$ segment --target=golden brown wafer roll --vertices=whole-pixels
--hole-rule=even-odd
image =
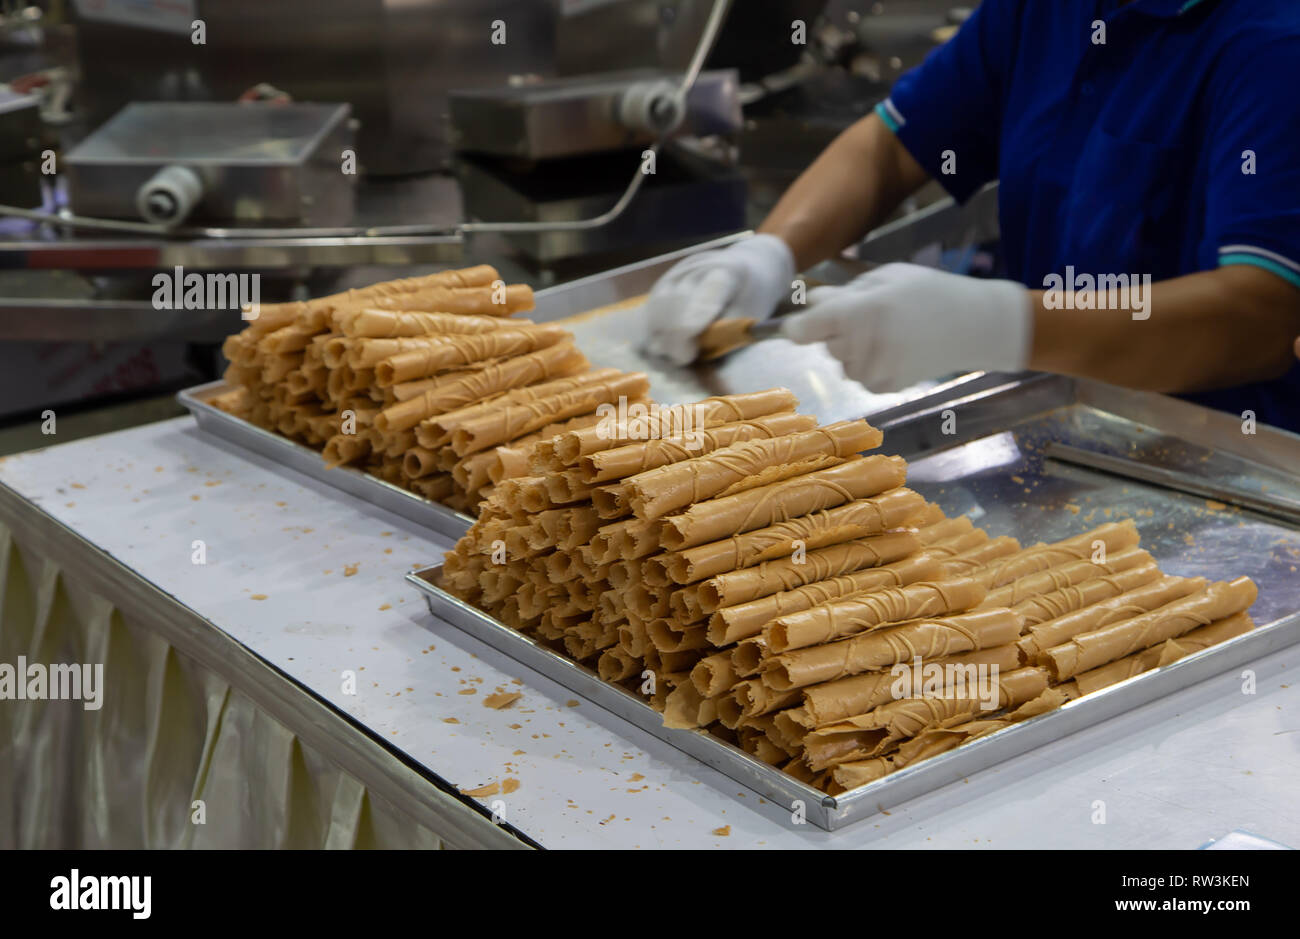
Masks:
[[[505,321],[495,317],[426,312],[405,312],[361,307],[342,310],[334,315],[335,326],[347,338],[403,338],[449,334],[488,332],[501,328]]]
[[[861,730],[883,729],[894,739],[915,736],[928,727],[962,715],[970,715],[1017,706],[1035,698],[1048,688],[1048,674],[1044,668],[1024,667],[1004,673],[998,671],[988,682],[977,682],[974,676],[964,673],[948,676],[951,680],[935,695],[911,696],[886,702],[868,712],[815,728],[805,739],[805,745],[812,739]],[[987,687],[971,687],[977,683]]]
[[[705,455],[660,467],[631,477],[626,483],[630,490],[629,501],[632,511],[640,518],[659,518],[681,508],[716,496],[733,486],[770,468],[796,463],[820,456],[844,458],[879,446],[884,435],[865,421],[849,421],[775,438],[743,441]]]
[[[644,573],[649,583],[690,583],[780,557],[791,555],[799,541],[809,550],[867,536],[881,534],[898,526],[906,515],[925,501],[912,490],[900,488],[867,499],[863,499],[704,545],[651,558]]]
[[[923,551],[889,564],[853,572],[717,610],[710,616],[708,636],[717,646],[757,635],[777,617],[799,613],[842,598],[902,586],[936,578],[940,571],[938,561]]]
[[[694,504],[680,514],[664,518],[660,544],[668,551],[698,546],[735,534],[763,528],[790,519],[878,495],[901,486],[906,475],[906,464],[900,457],[871,456],[848,461],[842,465],[736,494]]]
[[[896,698],[894,691],[896,677],[892,669],[868,672],[803,688],[804,708],[810,727],[833,723],[871,710]],[[925,665],[936,665],[942,668],[975,666],[991,670],[995,667],[999,673],[1015,670],[1020,665],[1018,651],[1013,643],[930,660]]]
[[[658,438],[682,436],[685,432],[706,429],[726,423],[745,421],[795,409],[798,400],[788,389],[777,388],[764,391],[703,399],[685,408],[662,408],[639,430],[644,432],[640,437],[628,438],[617,433],[617,427],[604,426],[570,435],[555,443],[554,455],[560,466],[575,466],[581,457],[626,443]]]
[[[755,678],[738,682],[733,688],[730,696],[737,705],[741,717],[754,717],[797,705],[800,697],[799,691],[793,689],[785,692],[776,692],[759,679]],[[721,719],[723,709],[720,703],[719,714]]]
[[[641,662],[618,645],[605,650],[598,662],[597,670],[602,679],[609,682],[619,682],[638,674],[641,669]]]
[[[851,790],[868,784],[884,777],[894,769],[888,757],[877,757],[864,760],[841,763],[833,767],[832,774],[834,781],[846,790]]]
[[[975,530],[972,520],[967,516],[959,516],[954,518],[945,518],[927,525],[917,527],[916,533],[920,541],[926,545],[930,545],[946,541],[968,533]]]
[[[1073,680],[1080,694],[1088,694],[1155,668],[1164,666],[1186,656],[1250,631],[1255,625],[1249,614],[1243,612],[1196,629],[1176,638],[1077,675]]]
[[[1118,523],[1106,523],[1086,533],[1049,544],[1036,545],[973,574],[992,590],[1025,576],[1066,562],[1094,557],[1097,543],[1103,546],[1106,555],[1136,546],[1139,540],[1137,529],[1131,519]]]
[[[1073,612],[1028,628],[1025,636],[1017,643],[1027,661],[1037,661],[1044,650],[1062,643],[1073,637],[1153,610],[1203,590],[1208,584],[1204,578],[1183,578],[1168,576],[1125,592],[1111,599],[1098,602]]]
[[[424,448],[416,446],[409,449],[403,456],[403,472],[410,479],[415,480],[438,472],[436,454]]]
[[[841,543],[807,552],[800,558],[783,558],[762,562],[756,566],[718,575],[691,589],[697,591],[700,609],[707,613],[838,576],[904,559],[918,552],[921,546],[915,533],[908,531],[895,531]]]
[[[449,445],[456,430],[469,421],[491,415],[508,405],[526,404],[564,392],[622,377],[627,374],[612,368],[602,368],[514,389],[456,410],[432,416],[420,422],[416,427],[417,438],[423,446],[435,449]]]
[[[305,349],[315,336],[319,333],[317,329],[295,322],[268,333],[257,342],[258,353],[270,356],[301,351]]]
[[[452,494],[454,486],[451,477],[445,473],[434,476],[424,477],[419,479],[411,480],[410,485],[411,489],[430,501],[441,501]]]
[[[687,435],[661,438],[618,446],[581,457],[577,463],[583,481],[593,484],[618,480],[681,461],[691,459],[743,441],[781,436],[811,429],[816,426],[816,418],[790,412],[693,431]]]
[[[729,649],[703,657],[692,669],[691,678],[699,693],[705,697],[715,697],[732,688],[739,679],[732,664],[732,650]]]
[[[1249,608],[1257,596],[1257,587],[1249,577],[1241,577],[1229,582],[1213,583],[1202,591],[1142,615],[1075,636],[1067,642],[1046,650],[1043,654],[1045,664],[1056,681],[1061,681],[1169,639],[1176,638],[1196,628],[1232,616]]]
[[[989,590],[984,602],[988,607],[1014,606],[1029,598],[1062,589],[1094,578],[1117,574],[1135,567],[1149,565],[1154,566],[1154,560],[1148,552],[1139,548],[1127,548],[1109,554],[1105,563],[1096,563],[1086,560],[1069,561],[1017,579],[998,588]]]
[[[601,406],[622,399],[637,398],[648,393],[649,383],[645,373],[631,373],[600,381],[585,383],[574,389],[526,402],[505,405],[461,422],[452,435],[451,446],[461,456],[506,442],[554,423],[594,412]],[[578,483],[575,473],[573,483]]]
[[[960,612],[974,608],[983,600],[986,591],[981,583],[968,578],[936,582],[921,582],[898,587],[876,589],[866,593],[834,600],[801,611],[782,614],[763,628],[763,636],[772,652],[779,653],[827,642],[873,629],[883,624]]]
[[[1160,579],[1161,575],[1156,564],[1152,562],[1140,564],[1114,574],[1087,580],[1050,592],[1031,597],[1012,605],[1024,617],[1028,628],[1074,611],[1114,597],[1140,586]]]
[[[961,534],[925,545],[926,550],[940,558],[949,558],[957,556],[965,552],[981,546],[990,540],[988,535],[983,529],[974,529]]]
[[[496,286],[448,287],[435,287],[398,295],[386,296],[369,301],[365,304],[379,310],[400,311],[425,311],[461,315],[473,315],[506,317],[532,309],[535,304],[530,286],[519,284]]]
[[[890,761],[893,769],[898,769],[949,751],[969,741],[995,732],[1016,723],[1009,718],[986,719],[970,720],[948,727],[931,727],[912,739],[903,741]]]
[[[709,698],[701,695],[692,682],[687,681],[672,689],[665,702],[664,717],[664,726],[669,728],[688,729],[705,726],[717,719],[716,704]]]
[[[370,452],[369,443],[359,435],[336,434],[327,441],[323,450],[323,457],[328,468],[333,468],[360,460]]]
[[[763,682],[778,693],[912,660],[916,656],[927,658],[977,650],[1011,643],[1019,637],[1022,621],[1019,615],[1009,609],[994,609],[960,614],[944,618],[924,620],[881,629],[829,644],[796,650],[772,657],[763,675]]]
[[[420,394],[394,404],[383,411],[376,421],[382,431],[411,429],[425,419],[475,405],[494,396],[552,379],[574,376],[587,366],[585,357],[572,344],[562,343],[532,353],[504,360],[476,371],[463,374],[452,381],[436,382]]]
[[[1020,553],[1021,547],[1017,540],[1008,536],[1001,536],[945,559],[943,563],[945,576],[969,576],[999,559]]]
[[[738,643],[732,650],[732,666],[735,672],[742,678],[748,678],[757,674],[762,670],[766,656],[766,642],[760,637],[752,637]]]
[[[399,353],[375,365],[377,383],[382,387],[389,387],[397,383],[431,376],[450,369],[463,367],[482,360],[523,354],[573,339],[570,334],[556,326],[538,326],[527,329],[505,328],[486,333],[466,335],[449,335],[428,341],[427,347]]]

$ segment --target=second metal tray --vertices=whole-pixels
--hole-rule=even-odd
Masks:
[[[211,405],[206,399],[232,389],[226,382],[218,381],[185,389],[177,394],[177,400],[193,414],[200,429],[229,441],[369,503],[392,512],[455,540],[463,536],[475,522],[472,517],[350,467],[327,468],[319,452],[252,424]]]
[[[1056,710],[967,743],[951,751],[920,762],[838,796],[828,796],[706,732],[665,728],[660,714],[634,694],[601,679],[597,674],[514,630],[440,588],[441,564],[410,573],[405,578],[424,596],[431,613],[765,797],[792,810],[801,807],[809,821],[830,832],[938,788],[1228,670],[1259,659],[1300,640],[1300,613],[1068,703]]]

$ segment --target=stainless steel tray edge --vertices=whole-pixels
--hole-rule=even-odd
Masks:
[[[327,468],[318,452],[279,435],[251,424],[208,404],[204,399],[231,387],[220,380],[185,389],[177,393],[177,401],[192,414],[201,430],[226,440],[364,501],[394,513],[457,541],[475,522],[471,517],[350,467]]]
[[[796,801],[801,803],[807,819],[827,831],[836,827],[830,813],[834,799],[703,731],[664,728],[661,715],[636,696],[501,623],[489,615],[439,588],[433,581],[440,576],[442,564],[407,573],[406,580],[423,594],[431,613],[659,739],[697,759],[779,805],[794,809]]]
[[[536,643],[430,582],[441,574],[441,564],[408,573],[406,579],[424,595],[431,613],[486,643],[779,804],[790,806],[795,798],[804,802],[808,819],[824,830],[834,831],[1041,746],[1067,736],[1300,641],[1300,613],[1293,614],[1231,640],[1071,702],[1056,710],[1023,722],[891,774],[875,782],[835,797],[827,796],[703,732],[664,729],[660,715],[636,697],[564,657]]]

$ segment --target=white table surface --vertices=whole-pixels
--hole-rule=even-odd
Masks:
[[[832,834],[792,822],[788,813],[728,779],[433,617],[402,575],[439,559],[449,540],[198,431],[187,417],[0,459],[0,480],[442,778],[464,789],[515,778],[518,790],[481,801],[503,803],[505,819],[546,847],[947,847],[1194,848],[1239,827],[1300,848],[1300,645],[1255,663],[1257,694],[1243,695],[1238,669]],[[505,711],[486,708],[482,700],[497,689],[523,692],[523,697]],[[345,669],[360,677],[355,697],[341,691]],[[192,541],[206,542],[207,565],[192,564]],[[1105,805],[1105,824],[1094,823],[1098,801]]]

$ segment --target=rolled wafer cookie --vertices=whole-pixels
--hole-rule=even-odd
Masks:
[[[988,681],[979,682],[964,672],[957,675],[935,694],[918,695],[890,700],[865,713],[816,727],[805,740],[861,730],[884,729],[894,738],[913,737],[928,727],[957,717],[1015,707],[1033,699],[1047,689],[1049,677],[1045,668],[1023,667],[1006,672],[988,672]]]
[[[1011,606],[1025,617],[1027,627],[1031,627],[1074,611],[1117,596],[1125,592],[1160,579],[1161,575],[1157,565],[1150,561],[1113,574],[1090,579],[1046,593],[1027,598]]]
[[[741,677],[736,674],[732,661],[732,651],[728,649],[703,657],[692,669],[691,678],[700,694],[706,697],[714,697],[731,689]]]
[[[555,326],[539,326],[528,329],[506,328],[481,334],[449,335],[428,342],[427,347],[399,353],[378,363],[375,367],[376,382],[381,387],[389,387],[400,382],[432,376],[444,371],[487,359],[523,354],[573,339],[572,335]]]
[[[1086,533],[1049,544],[1035,545],[972,574],[992,590],[1033,573],[1071,561],[1091,558],[1102,546],[1106,556],[1137,545],[1140,535],[1131,519],[1116,523],[1106,523]]]
[[[999,559],[1005,558],[1020,552],[1021,546],[1017,540],[1009,536],[999,536],[970,549],[965,550],[945,559],[943,563],[945,576],[969,576]]]
[[[789,556],[799,541],[810,550],[854,539],[883,533],[897,527],[907,515],[925,501],[914,491],[901,487],[882,494],[774,524],[764,528],[735,535],[715,542],[665,554],[649,559],[644,573],[649,583],[663,585],[670,583],[686,584],[783,556]]]
[[[1088,560],[1073,560],[1024,576],[1000,587],[989,590],[984,602],[986,606],[1014,606],[1029,598],[1056,591],[1084,581],[1115,574],[1140,566],[1154,566],[1154,560],[1149,553],[1142,549],[1134,547],[1119,550],[1109,554],[1104,562],[1098,563]]]
[[[347,338],[395,338],[438,335],[450,333],[470,333],[494,331],[509,321],[494,317],[442,313],[394,311],[362,307],[356,307],[335,312],[333,319],[336,327]]]
[[[535,352],[504,360],[480,370],[464,374],[450,381],[433,383],[420,394],[407,398],[384,409],[376,419],[376,426],[385,431],[411,429],[425,419],[473,405],[501,394],[552,379],[574,376],[588,367],[587,359],[570,343],[561,343]]]
[[[882,591],[932,579],[938,576],[940,569],[937,559],[923,551],[888,564],[852,572],[784,591],[731,607],[720,608],[710,615],[708,636],[716,644],[733,642],[761,634],[777,617],[794,616],[849,597],[872,595]]]
[[[578,466],[581,478],[592,485],[626,478],[664,466],[697,457],[746,440],[776,437],[810,429],[816,426],[816,418],[791,411],[745,421],[740,421],[692,431],[687,434],[631,443],[579,457]]]
[[[707,613],[838,576],[904,559],[918,552],[922,546],[915,533],[908,531],[892,531],[808,551],[800,558],[786,557],[762,562],[756,566],[718,575],[700,584],[697,588],[700,608]]]
[[[1089,632],[1107,625],[1139,615],[1203,590],[1208,582],[1203,578],[1185,578],[1166,576],[1127,591],[1115,597],[1095,603],[1051,620],[1029,625],[1024,636],[1017,643],[1026,661],[1035,663],[1044,650],[1062,643],[1079,634]]]
[[[435,287],[380,297],[366,301],[366,305],[379,310],[441,312],[450,314],[506,317],[533,309],[535,303],[531,287],[523,284],[502,284],[498,281],[497,286]]]
[[[1193,653],[1251,631],[1255,624],[1249,614],[1242,612],[1191,631],[1178,637],[1167,640],[1160,644],[1075,676],[1073,682],[1080,694],[1088,694],[1142,673],[1174,662]]]
[[[1199,592],[1147,613],[1078,635],[1060,645],[1047,649],[1043,654],[1044,663],[1055,681],[1061,681],[1169,639],[1178,637],[1197,628],[1247,610],[1257,597],[1257,587],[1249,577],[1241,577],[1232,581],[1214,583]]]
[[[797,399],[788,389],[776,388],[764,391],[707,398],[686,407],[661,408],[644,421],[638,421],[632,429],[638,436],[620,433],[617,424],[570,435],[556,442],[554,453],[558,468],[577,465],[580,457],[628,443],[681,435],[687,432],[794,410],[797,406]]]
[[[658,518],[695,503],[710,499],[749,477],[757,476],[770,468],[794,464],[817,457],[848,457],[879,446],[883,438],[881,432],[864,421],[847,421],[779,437],[742,441],[696,458],[674,463],[633,476],[625,482],[629,489],[629,503],[633,513],[642,518]]]
[[[828,642],[873,629],[883,624],[961,612],[975,608],[984,599],[986,588],[970,577],[937,582],[919,582],[897,587],[889,587],[830,601],[801,611],[782,614],[763,627],[763,636],[772,653],[780,653]]]
[[[929,524],[917,527],[916,534],[923,544],[929,545],[948,540],[968,533],[975,530],[972,520],[967,516],[960,516],[953,518],[944,518]]]
[[[897,678],[892,669],[868,672],[803,688],[803,709],[810,728],[843,720],[871,710],[896,698],[894,690]],[[925,665],[935,665],[941,668],[975,666],[1007,673],[1020,667],[1018,652],[1014,644],[1010,644],[929,660]]]
[[[870,456],[850,460],[838,466],[736,494],[694,504],[680,514],[664,517],[660,543],[666,550],[678,550],[702,545],[727,536],[763,528],[786,520],[880,494],[901,486],[906,476],[906,463],[899,457]]]
[[[881,629],[835,642],[780,654],[771,658],[762,676],[763,683],[778,693],[912,660],[917,656],[925,658],[954,654],[1008,644],[1018,638],[1023,621],[1019,615],[1008,609],[989,609],[941,618],[917,621]]]
[[[450,444],[456,430],[469,421],[499,413],[503,407],[531,402],[588,385],[619,378],[627,374],[612,368],[601,368],[509,390],[501,394],[461,408],[424,419],[416,425],[417,438],[422,445],[434,450]]]

